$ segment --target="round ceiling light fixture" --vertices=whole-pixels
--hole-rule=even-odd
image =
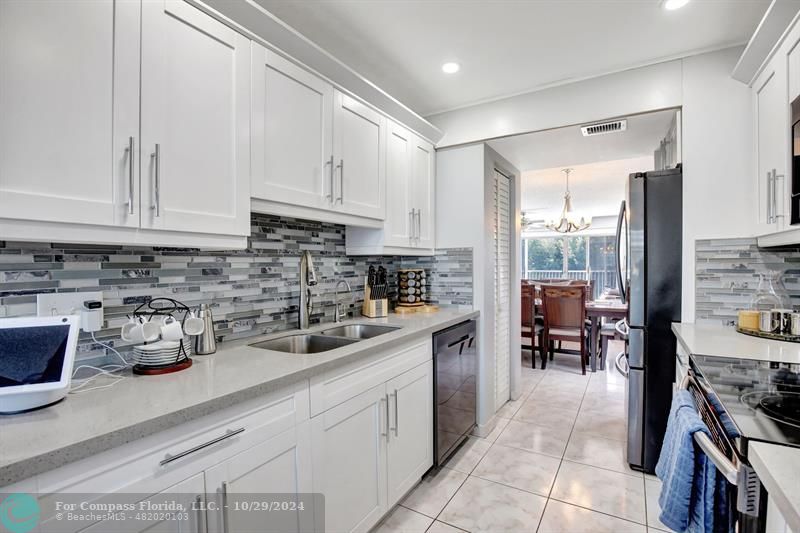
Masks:
[[[671,11],[676,10],[688,4],[689,0],[663,0],[662,5],[664,9]]]
[[[460,70],[460,66],[459,63],[455,62],[447,62],[442,65],[442,71],[447,74],[452,74],[456,73]]]

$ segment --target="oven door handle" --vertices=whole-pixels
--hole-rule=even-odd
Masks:
[[[696,443],[731,485],[737,486],[739,482],[739,469],[713,442],[705,432],[697,431],[692,435]],[[684,390],[688,388],[691,376],[687,374],[680,383],[679,388]]]

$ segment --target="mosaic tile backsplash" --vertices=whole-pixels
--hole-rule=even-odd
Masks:
[[[756,239],[738,239],[696,240],[696,258],[695,319],[697,323],[719,324],[732,326],[736,324],[738,310],[747,308],[759,285],[760,274],[770,271],[779,271],[784,273],[782,277],[783,283],[795,309],[800,309],[800,247],[772,248],[757,248]]]
[[[96,334],[97,338],[125,352],[130,349],[119,337],[120,328],[138,305],[160,296],[172,297],[193,307],[203,303],[211,303],[218,340],[222,341],[297,328],[299,297],[299,257],[303,250],[312,251],[319,281],[314,290],[314,310],[311,323],[333,321],[335,284],[340,279],[348,280],[353,295],[340,294],[340,301],[346,303],[350,316],[359,316],[363,298],[364,278],[369,265],[383,264],[390,273],[390,299],[396,292],[395,269],[420,266],[430,273],[429,301],[440,304],[472,306],[472,248],[437,250],[433,257],[348,257],[345,253],[345,227],[340,225],[254,214],[251,219],[252,233],[246,250],[212,252],[193,249],[12,242],[0,242],[0,318],[36,314],[36,294],[44,292],[104,291],[105,328]],[[77,358],[84,360],[106,357],[105,350],[94,344],[87,334],[81,333]]]

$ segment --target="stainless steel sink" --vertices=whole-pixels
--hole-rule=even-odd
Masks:
[[[263,349],[298,354],[311,354],[324,352],[358,342],[357,339],[328,336],[312,334],[298,334],[278,338],[253,344],[250,346]]]
[[[354,339],[369,339],[399,329],[399,327],[379,325],[361,324],[350,324],[336,327],[322,331],[322,334],[327,336],[344,337]]]

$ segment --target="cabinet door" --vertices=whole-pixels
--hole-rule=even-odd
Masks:
[[[387,459],[388,477],[388,501],[391,506],[421,479],[422,475],[433,465],[433,406],[432,361],[428,361],[387,382],[386,387],[389,405],[389,433]]]
[[[387,509],[386,457],[387,407],[385,384],[381,384],[327,411],[312,419],[314,491],[325,496],[325,524],[316,523],[317,530],[344,532],[349,531],[366,531],[380,519]]]
[[[252,170],[252,195],[256,198],[313,208],[331,209],[333,205],[333,156],[332,141],[333,107],[333,86],[261,45],[253,43],[252,71],[253,75],[252,118],[253,133]]]
[[[250,41],[245,37],[181,0],[157,0],[142,2],[142,152],[141,156],[143,209],[142,226],[147,228],[232,235],[250,235],[249,203],[250,87]]]
[[[786,166],[788,146],[788,129],[789,105],[787,101],[787,90],[786,69],[781,67],[778,55],[754,84],[755,113],[756,117],[757,176],[758,221],[756,230],[762,234],[778,231],[783,227],[785,218],[786,188]]]
[[[385,219],[385,183],[386,179],[385,146],[386,118],[376,111],[340,92],[335,90],[334,125],[334,162],[336,166],[334,180],[334,202],[341,210],[350,214],[379,219]]]
[[[186,480],[177,484],[162,492],[151,496],[147,500],[154,503],[173,502],[179,503],[188,511],[175,519],[166,517],[164,513],[157,512],[151,513],[144,512],[140,514],[141,520],[137,520],[133,526],[129,521],[108,520],[99,522],[81,531],[81,533],[112,533],[116,531],[128,533],[134,532],[147,533],[184,533],[205,531],[206,520],[205,505],[205,475],[201,472]],[[127,502],[123,497],[122,501]]]
[[[415,229],[413,233],[416,237],[415,242],[416,246],[423,248],[434,248],[435,220],[434,208],[435,204],[435,152],[431,144],[416,137],[412,150],[412,201],[412,207],[415,211]]]
[[[257,525],[253,520],[262,520],[267,513],[237,513],[232,499],[234,494],[241,494],[245,500],[252,500],[255,496],[277,495],[271,499],[283,498],[287,500],[300,494],[312,492],[310,422],[306,421],[293,428],[247,450],[206,471],[206,483],[210,494],[216,494],[219,509],[229,508],[228,512],[210,514],[208,531],[224,533],[239,531],[253,531]],[[302,512],[293,513],[289,522],[275,525],[274,529],[284,531],[309,531],[313,529],[313,510],[307,508]],[[281,516],[288,520],[288,515]]]
[[[131,172],[130,144],[137,151],[139,96],[139,4],[134,2],[81,0],[66,2],[58,0],[1,0],[0,9],[0,216],[6,218],[101,225],[139,226],[138,179]]]
[[[414,137],[412,133],[391,121],[388,120],[387,139],[386,185],[387,193],[385,230],[385,245],[409,247],[414,244],[412,228],[411,167],[411,155],[414,143]]]

